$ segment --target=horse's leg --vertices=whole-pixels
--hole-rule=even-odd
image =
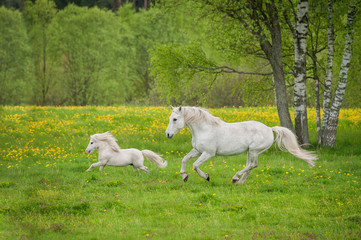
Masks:
[[[209,181],[209,174],[207,173],[205,173],[199,169],[199,166],[210,158],[214,156],[214,153],[213,155],[206,152],[203,152],[199,158],[195,161],[193,165],[193,169],[198,173],[198,175],[202,177],[208,181]]]
[[[236,182],[240,183],[244,183],[245,179],[246,180],[250,173],[252,169],[256,168],[258,165],[257,159],[259,154],[257,151],[249,151],[247,155],[247,160],[246,167],[242,170],[238,172],[234,175],[232,179],[232,183],[236,183]],[[240,178],[242,179],[239,179]]]
[[[190,160],[192,158],[197,157],[201,154],[195,149],[192,149],[182,160],[182,164],[180,172],[182,175],[182,179],[183,177],[184,182],[187,182],[188,178],[189,175],[186,172],[186,165],[189,159]]]
[[[88,172],[92,170],[92,168],[100,166],[100,169],[98,170],[102,171],[105,165],[103,162],[99,162],[92,164],[86,171]]]

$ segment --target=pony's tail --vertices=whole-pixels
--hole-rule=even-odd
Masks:
[[[164,161],[161,156],[152,151],[148,150],[143,150],[141,151],[143,155],[143,156],[147,158],[148,159],[152,160],[155,164],[161,168],[165,168],[167,165],[167,161]]]
[[[275,126],[276,127],[272,127],[273,132],[277,133],[276,134],[276,141],[279,148],[283,151],[287,151],[294,155],[294,156],[303,160],[307,162],[310,166],[314,166],[315,164],[315,160],[317,160],[317,156],[313,153],[305,150],[300,147],[297,141],[297,139],[295,135],[292,131],[287,128],[283,127]]]

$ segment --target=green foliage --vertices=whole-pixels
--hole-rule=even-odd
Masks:
[[[238,71],[270,73],[271,68],[259,46],[259,42],[252,32],[258,29],[246,18],[249,12],[244,1],[183,1],[165,0],[153,2],[149,10],[139,9],[135,10],[131,3],[121,5],[117,11],[113,8],[115,3],[77,3],[81,5],[92,6],[99,4],[102,8],[77,7],[71,4],[64,8],[66,4],[50,0],[37,0],[24,2],[22,12],[1,8],[2,19],[0,40],[1,66],[0,104],[79,105],[153,104],[158,105],[179,103],[193,105],[201,104],[211,106],[236,106],[270,105],[274,104],[273,82],[269,76],[241,75],[234,73],[220,73],[219,66],[227,66]],[[327,0],[310,2],[310,18],[308,46],[316,52],[315,58],[318,64],[318,72],[321,82],[321,96],[327,55],[326,47],[327,31]],[[278,7],[278,14],[281,19],[284,71],[289,73],[293,71],[294,60],[293,51],[293,39],[283,12],[288,14],[290,23],[294,24],[293,10],[295,11],[296,1],[290,1]],[[360,102],[359,79],[358,41],[360,29],[359,20],[355,26],[355,41],[353,58],[351,63],[347,90],[344,103],[345,107],[358,106]],[[337,78],[344,42],[344,27],[346,19],[347,1],[336,1],[334,22],[336,31],[334,79]],[[307,93],[309,107],[314,104],[314,84],[311,58],[309,54]],[[289,102],[293,101],[293,74],[286,74]],[[238,13],[238,18],[232,18],[222,10],[231,10]],[[270,39],[269,29],[262,23],[266,39]],[[106,6],[112,6],[112,11],[106,10]],[[265,0],[263,8],[269,3]]]
[[[23,20],[20,12],[0,7],[0,87],[0,104],[15,104],[26,103],[30,100],[26,96],[31,88],[30,78],[33,70],[30,55],[31,49],[28,44],[28,38]]]
[[[156,8],[152,8],[147,11],[143,10],[136,12],[130,4],[124,4],[116,13],[95,7],[91,8],[81,7],[70,4],[64,9],[57,12],[54,1],[48,0],[38,0],[34,2],[28,0],[25,4],[23,14],[27,24],[29,40],[32,50],[32,60],[35,67],[34,74],[26,68],[21,69],[33,79],[33,97],[30,103],[44,105],[87,105],[91,104],[110,105],[131,102],[146,98],[153,84],[153,80],[149,75],[149,59],[148,50],[158,43],[165,43],[179,39],[173,19]],[[20,65],[7,54],[5,59],[15,66]],[[4,92],[13,92],[8,85],[4,84]],[[4,46],[5,51],[12,51],[8,46]],[[8,38],[10,33],[4,32],[4,37]],[[24,83],[24,80],[19,77],[19,83]],[[13,103],[23,103],[24,101],[17,100]],[[22,26],[22,24],[11,23],[11,25]],[[19,75],[22,71],[16,71]],[[20,12],[15,12],[20,16]]]
[[[113,13],[95,8],[88,9],[78,7],[74,5],[70,5],[66,8],[57,14],[53,21],[50,31],[51,39],[49,46],[52,56],[58,64],[58,81],[61,82],[61,86],[68,95],[65,95],[65,103],[71,105],[102,104],[111,104],[115,102],[122,102],[131,91],[126,89],[130,87],[127,79],[121,78],[122,61],[116,61],[125,57],[127,53],[127,42],[125,36],[120,34],[125,29],[117,19]]]
[[[191,43],[185,46],[176,44],[168,45],[159,45],[152,50],[151,64],[153,67],[151,73],[156,79],[156,85],[160,92],[168,101],[172,100],[179,103],[179,100],[182,99],[180,103],[196,97],[204,91],[211,82],[208,74],[210,69],[214,67],[214,63],[206,58],[206,54],[198,43]],[[197,81],[192,81],[195,77]]]
[[[181,29],[190,37],[183,47],[187,48],[188,42],[197,41],[202,47],[199,51],[206,53],[207,58],[212,60],[215,66],[228,66],[238,70],[252,72],[271,72],[269,64],[264,60],[265,56],[260,47],[260,43],[255,36],[262,29],[263,41],[271,39],[270,24],[261,20],[259,25],[255,24],[255,19],[252,19],[252,11],[260,16],[258,20],[268,17],[266,9],[269,5],[268,1],[264,1],[262,6],[263,12],[256,12],[260,10],[249,8],[252,4],[256,5],[262,2],[256,1],[248,4],[241,1],[183,1],[163,0],[161,6],[171,14],[173,10],[187,14],[192,23],[197,22],[196,26],[190,24],[191,28],[182,25]],[[327,1],[310,2],[310,24],[308,43],[309,51],[307,63],[308,75],[307,89],[308,105],[313,106],[315,102],[314,82],[311,57],[319,64],[317,73],[321,82],[321,97],[322,95],[322,83],[325,76],[325,66],[327,55]],[[282,51],[285,75],[288,88],[288,102],[292,103],[293,95],[293,71],[294,67],[293,38],[288,23],[294,24],[297,1],[290,1],[285,4],[277,3],[277,13],[282,23]],[[183,68],[171,68],[170,64],[164,64],[157,59],[152,66],[155,73],[156,88],[170,101],[169,94],[165,93],[169,90],[179,89],[177,78],[190,78],[186,81],[196,84],[200,81],[196,74],[188,74],[195,68],[207,68],[207,65],[187,65]],[[273,95],[272,91],[263,91],[273,88],[269,78],[259,77],[240,77],[243,81],[233,87],[233,92],[237,91],[237,87],[242,86],[241,88],[253,92],[239,96],[238,104],[255,103],[254,99],[255,93],[259,94],[260,103],[270,104],[269,97]],[[338,1],[335,5],[335,16],[333,20],[336,27],[336,34],[342,35],[336,41],[335,67],[333,75],[337,78],[338,68],[342,55],[344,41],[343,32],[347,10],[347,4],[343,1]],[[210,99],[206,102],[216,102],[211,96],[201,97],[208,89],[215,88],[212,81],[208,81],[203,88],[196,88],[192,84],[188,84],[192,89],[191,94],[194,96],[182,96],[177,98],[188,101],[198,94],[194,102],[199,103],[204,102],[204,98]],[[181,59],[176,55],[166,55],[161,48],[155,48],[153,56],[158,54],[164,58],[163,62],[171,62]],[[358,96],[357,88],[357,75],[357,69],[354,76],[350,74],[351,91]],[[222,83],[227,77],[214,69],[213,73],[209,72],[208,79],[220,79]],[[352,106],[353,99],[360,99],[346,96],[345,106]],[[168,85],[163,84],[165,78],[160,71],[168,72]],[[351,63],[354,68],[359,69],[359,64],[355,61]],[[355,28],[355,36],[359,36],[360,29]],[[233,100],[231,96],[229,101],[226,105],[232,104]],[[175,44],[169,44],[167,48],[172,48]],[[311,49],[315,52],[315,56],[311,56]],[[254,57],[260,58],[255,64]],[[356,56],[358,50],[354,50]],[[200,33],[195,36],[195,32]]]
[[[162,1],[161,9],[172,13],[169,9],[177,10],[177,16],[187,16],[187,21],[179,28],[189,36],[184,44],[174,44],[158,45],[151,50],[151,73],[155,80],[155,86],[161,97],[165,98],[169,103],[188,104],[192,105],[205,104],[209,106],[246,106],[258,104],[265,105],[273,104],[274,100],[272,91],[273,85],[271,79],[266,77],[232,74],[223,72],[219,67],[226,66],[244,72],[270,72],[270,67],[266,65],[266,60],[255,59],[254,55],[258,55],[259,44],[251,33],[238,21],[229,17],[224,13],[220,13],[219,9],[230,7],[230,2],[214,1],[209,2],[189,1],[182,1],[174,7],[171,1]],[[242,4],[238,2],[231,5],[235,9],[242,9]],[[246,52],[255,52],[247,56]]]
[[[172,16],[164,13],[156,8],[152,8],[146,11],[141,9],[137,14],[130,4],[128,4],[119,9],[117,13],[121,22],[125,25],[129,32],[129,36],[126,37],[130,39],[128,44],[130,51],[128,51],[126,63],[127,63],[126,73],[128,78],[131,78],[132,84],[135,90],[129,100],[143,99],[147,97],[154,81],[150,76],[149,72],[150,64],[150,59],[148,51],[149,49],[158,44],[180,41],[182,37],[177,32],[175,28],[176,23]]]
[[[315,167],[310,169],[306,163],[273,147],[260,155],[258,168],[253,169],[244,185],[232,185],[231,177],[246,164],[246,154],[226,157],[215,157],[201,165],[201,169],[210,174],[210,183],[199,177],[192,169],[193,158],[187,165],[187,170],[190,174],[188,182],[184,183],[179,172],[182,157],[191,149],[191,137],[188,130],[183,130],[170,140],[165,137],[164,132],[167,126],[170,109],[162,107],[1,107],[0,112],[0,175],[0,238],[9,239],[149,239],[345,239],[358,239],[360,232],[361,208],[360,204],[361,152],[361,134],[360,109],[342,111],[335,149],[312,148],[320,156]],[[131,166],[121,168],[107,167],[102,171],[85,172],[89,165],[97,161],[97,153],[88,156],[85,151],[90,135],[109,130],[114,134],[122,148],[150,149],[159,153],[168,161],[168,168],[160,169],[148,160],[144,164],[149,167],[150,173],[135,172]],[[252,118],[273,126],[277,124],[277,110],[273,107],[258,108],[232,108],[210,109],[213,114],[228,122],[248,120]],[[315,122],[310,122],[311,138],[315,140]]]
[[[32,47],[32,55],[35,68],[34,77],[35,79],[33,88],[34,94],[34,101],[38,104],[46,104],[49,98],[49,90],[53,88],[55,84],[54,75],[51,70],[54,63],[50,61],[48,52],[49,36],[48,30],[53,18],[56,14],[55,3],[50,0],[38,0],[34,3],[30,1],[25,1],[24,17],[26,21],[28,30],[29,42]]]

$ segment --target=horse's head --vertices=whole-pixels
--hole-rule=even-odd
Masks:
[[[94,135],[90,137],[90,140],[88,145],[86,149],[86,152],[89,154],[93,152],[93,151],[98,149],[98,145],[96,140],[94,136]]]
[[[185,127],[185,122],[184,117],[182,114],[182,107],[172,107],[171,105],[172,112],[169,118],[169,123],[165,133],[168,138],[172,138],[178,131]]]

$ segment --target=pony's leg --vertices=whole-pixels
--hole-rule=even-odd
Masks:
[[[92,164],[86,171],[88,172],[92,170],[92,168],[96,167],[101,166],[100,171],[102,171],[105,165],[105,164],[101,162],[99,162]]]
[[[187,182],[188,178],[189,175],[186,172],[186,165],[189,159],[190,160],[192,158],[200,156],[200,154],[196,149],[192,149],[182,160],[182,164],[180,172],[182,175],[182,179],[183,177],[184,182]]]
[[[258,162],[257,160],[259,153],[255,151],[249,151],[247,155],[247,160],[246,167],[242,170],[238,172],[234,175],[232,179],[232,183],[236,183],[237,182],[241,184],[246,180],[250,173],[252,169],[256,168],[258,166]],[[239,179],[240,178],[242,179]]]
[[[147,167],[145,166],[140,167],[138,168],[146,172],[147,173],[149,173],[149,171]]]
[[[206,152],[203,152],[199,158],[194,162],[193,167],[193,168],[198,174],[200,176],[208,181],[209,181],[209,174],[207,173],[205,173],[199,169],[199,166],[210,158],[214,156],[214,153],[213,155]]]

